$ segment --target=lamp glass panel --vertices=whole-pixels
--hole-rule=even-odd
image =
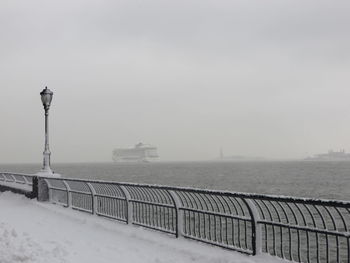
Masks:
[[[52,95],[47,93],[48,94],[43,94],[41,97],[42,103],[45,105],[50,105],[52,99]]]

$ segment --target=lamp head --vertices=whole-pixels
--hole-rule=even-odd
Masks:
[[[45,88],[40,94],[41,96],[41,100],[43,104],[45,110],[48,110],[50,106],[52,100],[53,94],[53,92],[46,87]]]

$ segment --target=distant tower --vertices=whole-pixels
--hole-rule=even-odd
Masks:
[[[220,159],[223,160],[224,158],[224,156],[223,151],[221,146],[220,151]]]

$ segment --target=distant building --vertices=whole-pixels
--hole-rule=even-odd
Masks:
[[[223,160],[224,158],[223,150],[224,149],[220,148],[220,159]]]

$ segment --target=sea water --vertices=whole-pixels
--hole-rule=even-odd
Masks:
[[[60,163],[52,165],[54,171],[61,174],[65,177],[94,179],[124,182],[130,182],[201,188],[265,194],[284,195],[345,200],[350,200],[350,162],[279,161],[265,161],[261,162],[169,162],[147,163],[78,163],[66,164]],[[1,164],[0,171],[35,173],[40,169],[40,164]]]

